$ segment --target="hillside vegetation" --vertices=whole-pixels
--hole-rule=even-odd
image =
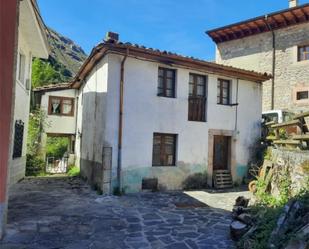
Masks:
[[[32,87],[37,87],[49,84],[62,82],[66,82],[73,78],[76,74],[87,56],[86,54],[80,46],[76,44],[70,39],[64,36],[49,28],[47,35],[50,48],[51,52],[49,57],[47,60],[35,58],[33,62],[32,71]]]

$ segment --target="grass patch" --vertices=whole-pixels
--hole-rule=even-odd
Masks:
[[[80,169],[78,167],[74,166],[70,168],[67,174],[67,175],[72,177],[76,177],[80,175]]]

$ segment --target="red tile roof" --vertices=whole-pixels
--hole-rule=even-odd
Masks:
[[[192,57],[187,57],[174,53],[146,47],[135,44],[118,42],[119,43],[107,42],[103,42],[95,47],[80,69],[73,81],[72,86],[74,88],[79,88],[84,80],[98,62],[108,53],[124,55],[128,54],[129,57],[159,62],[160,63],[183,67],[220,75],[229,76],[261,83],[262,82],[270,79],[272,76],[265,73],[261,73],[218,64],[199,59]]]

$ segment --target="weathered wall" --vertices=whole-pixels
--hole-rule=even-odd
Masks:
[[[208,154],[208,129],[219,129],[232,131],[235,129],[236,107],[217,105],[217,80],[218,76],[192,70],[177,68],[176,98],[157,97],[157,75],[159,66],[167,67],[157,63],[128,58],[125,64],[124,108],[123,131],[122,176],[123,184],[127,192],[140,191],[142,178],[147,177],[158,177],[160,187],[164,189],[180,189],[183,181],[188,175],[198,172],[203,172],[207,170]],[[259,135],[259,127],[261,111],[261,90],[260,85],[251,82],[239,80],[237,128],[234,138],[236,142],[236,165],[232,171],[234,180],[241,180],[246,173],[249,148],[251,144]],[[113,55],[109,57],[109,67],[108,88],[109,94],[114,96],[108,106],[107,111],[116,114],[107,119],[106,140],[113,148],[113,176],[115,181],[117,162],[117,150],[118,98],[121,57]],[[189,75],[190,72],[208,75],[207,122],[196,122],[188,121],[188,109]],[[178,134],[176,160],[177,158],[177,167],[152,167],[153,132],[171,133]],[[232,103],[236,103],[236,91],[237,79],[227,78],[232,80]]]
[[[102,188],[103,171],[102,164],[102,155],[104,140],[106,116],[107,80],[107,72],[108,66],[106,62],[107,58],[97,64],[96,69],[87,77],[86,84],[79,90],[78,99],[77,130],[76,153],[77,160],[76,162],[80,167],[82,176],[86,177],[88,182],[101,188]]]
[[[45,128],[45,132],[47,133],[62,134],[75,134],[76,128],[77,101],[76,98],[77,94],[77,90],[73,89],[66,89],[68,90],[49,91],[44,93],[41,98],[41,109],[44,110],[47,115],[46,121],[48,125]],[[74,98],[74,115],[72,116],[56,115],[48,115],[49,96],[63,97],[67,97]]]
[[[275,83],[275,94],[274,109],[289,109],[297,112],[307,110],[309,105],[309,101],[295,101],[295,90],[304,87],[309,91],[309,61],[297,62],[297,46],[302,45],[309,44],[309,23],[297,25],[275,31],[276,41],[276,60]],[[272,73],[272,34],[269,32],[218,44],[216,52],[216,62],[237,67],[263,72]],[[271,110],[271,80],[263,84],[263,110]]]
[[[25,173],[26,151],[27,138],[30,103],[31,72],[32,60],[33,57],[48,58],[48,51],[46,43],[44,39],[44,34],[39,25],[31,1],[28,0],[20,2],[18,35],[18,48],[16,52],[25,55],[25,81],[21,83],[18,79],[19,65],[19,59],[17,59],[15,94],[14,123],[17,120],[24,122],[24,133],[23,140],[22,157],[12,160],[12,164],[10,170],[10,184],[12,184],[24,177]],[[26,80],[29,80],[29,90],[26,86]],[[13,142],[14,140],[14,133],[13,135]]]
[[[217,105],[217,75],[180,68],[177,68],[176,98],[157,97],[157,82],[158,66],[167,66],[128,57],[125,63],[123,134],[122,161],[122,176],[123,186],[127,192],[133,192],[140,191],[143,178],[153,177],[158,178],[160,188],[172,190],[180,189],[183,181],[188,175],[198,172],[203,172],[207,171],[208,157],[208,144],[209,129],[228,130],[233,134],[236,154],[234,167],[232,171],[234,181],[241,181],[246,172],[250,146],[259,135],[259,127],[261,111],[261,86],[256,83],[239,80],[238,99],[239,107]],[[122,56],[109,54],[97,66],[88,77],[85,85],[79,90],[79,98],[77,124],[78,135],[76,144],[78,161],[80,165],[82,174],[92,183],[102,187],[102,177],[108,178],[110,172],[104,174],[102,169],[103,147],[112,147],[112,187],[117,185],[118,129],[120,69]],[[188,121],[189,72],[208,75],[207,122],[196,122]],[[152,167],[153,132],[171,133],[178,134],[176,159],[178,165],[174,167]],[[236,103],[237,79],[223,77],[232,80],[232,103]],[[235,132],[236,114],[237,108],[237,127]]]
[[[27,140],[28,125],[30,104],[30,89],[26,89],[26,83],[18,81],[18,76],[19,68],[17,63],[16,77],[15,98],[16,99],[14,111],[14,125],[16,120],[21,120],[24,124],[24,133],[23,137],[22,158],[17,158],[12,160],[12,164],[10,170],[10,184],[14,184],[25,176],[25,164],[26,160]],[[18,41],[18,52],[24,54],[26,58],[25,69],[25,79],[31,79],[31,72],[32,58],[31,49],[29,46],[27,39],[23,35],[21,30],[19,30]],[[14,140],[14,133],[13,135],[13,142]],[[17,61],[18,64],[18,58]]]
[[[281,172],[281,173],[275,174],[275,179],[272,184],[272,193],[277,196],[279,192],[279,184],[280,180],[283,180],[282,174],[282,169],[287,169],[287,174],[291,180],[291,184],[290,187],[293,194],[297,194],[301,189],[309,187],[309,151],[300,151],[290,150],[282,148],[283,149],[278,149],[272,148],[271,150],[272,160],[274,164],[275,170]]]

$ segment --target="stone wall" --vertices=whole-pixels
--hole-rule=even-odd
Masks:
[[[290,178],[291,182],[291,188],[292,194],[296,194],[302,189],[309,186],[309,151],[299,151],[284,149],[278,149],[272,148],[271,150],[272,160],[274,164],[274,172],[272,187],[272,193],[276,196],[279,192],[279,181],[283,179],[284,172],[287,172]]]
[[[301,101],[296,101],[296,90],[309,90],[309,61],[297,62],[297,47],[303,45],[309,44],[309,23],[297,25],[275,31],[276,43],[276,59],[275,82],[275,94],[274,109],[289,109],[296,112],[308,110],[309,104],[309,100]],[[272,73],[272,34],[268,32],[240,39],[226,42],[218,44],[216,54],[216,62],[219,63],[256,71],[263,72]],[[271,109],[271,80],[263,84],[263,111]]]

